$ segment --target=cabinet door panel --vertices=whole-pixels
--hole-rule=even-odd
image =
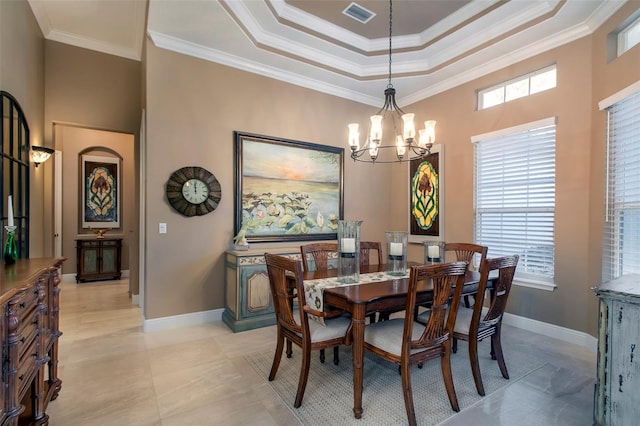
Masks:
[[[116,272],[117,270],[117,248],[112,248],[104,247],[102,250],[102,268],[101,272],[107,273]]]
[[[612,305],[611,317],[608,319],[611,323],[611,338],[610,353],[611,361],[610,396],[611,400],[610,407],[610,415],[611,425],[620,425],[629,424],[629,419],[637,417],[640,398],[638,391],[640,387],[640,306],[624,302],[614,301]]]
[[[99,272],[98,258],[98,254],[99,250],[91,248],[84,248],[82,256],[82,272],[86,274],[89,273],[95,273]]]

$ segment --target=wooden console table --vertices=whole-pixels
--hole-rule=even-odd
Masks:
[[[77,257],[76,282],[92,280],[121,279],[121,262],[122,238],[103,239],[80,239],[76,240]]]
[[[300,260],[300,249],[296,248],[274,249],[270,248],[244,251],[226,251],[225,256],[225,309],[223,313],[222,320],[232,331],[237,332],[275,324],[275,317],[264,255],[265,251]]]
[[[0,308],[2,312],[0,319],[0,338],[2,342],[2,375],[0,389],[0,425],[48,425],[48,417],[45,412],[48,402],[58,397],[62,382],[57,376],[58,358],[58,338],[62,334],[59,330],[59,269],[66,258],[41,258],[37,259],[20,259],[13,265],[0,264]]]

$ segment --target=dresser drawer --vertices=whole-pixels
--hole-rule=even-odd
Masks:
[[[39,328],[36,320],[37,316],[34,311],[31,316],[26,318],[27,321],[21,331],[17,342],[18,352],[18,358],[20,363],[22,363],[24,356],[25,352],[27,352],[31,344],[36,338],[38,335]]]
[[[25,395],[26,389],[27,391],[37,371],[38,366],[37,363],[38,339],[34,339],[29,346],[25,347],[24,355],[20,361],[16,378],[16,382],[18,386],[18,394],[20,398]]]
[[[21,295],[17,302],[15,306],[16,312],[16,316],[20,323],[23,324],[25,318],[33,313],[37,307],[37,292],[35,288],[30,288]]]

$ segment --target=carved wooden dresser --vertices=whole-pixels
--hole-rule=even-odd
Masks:
[[[0,304],[2,311],[0,331],[0,337],[2,341],[2,386],[0,386],[0,425],[16,425],[21,424],[48,425],[48,417],[45,412],[48,402],[56,398],[61,388],[61,381],[57,375],[58,353],[58,338],[62,334],[59,330],[59,269],[66,258],[37,258],[32,259],[20,259],[13,265],[0,264]]]

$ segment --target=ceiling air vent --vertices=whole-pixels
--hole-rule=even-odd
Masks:
[[[376,14],[359,5],[354,2],[352,2],[348,7],[344,9],[342,13],[352,18],[361,23],[366,23],[373,18]]]

